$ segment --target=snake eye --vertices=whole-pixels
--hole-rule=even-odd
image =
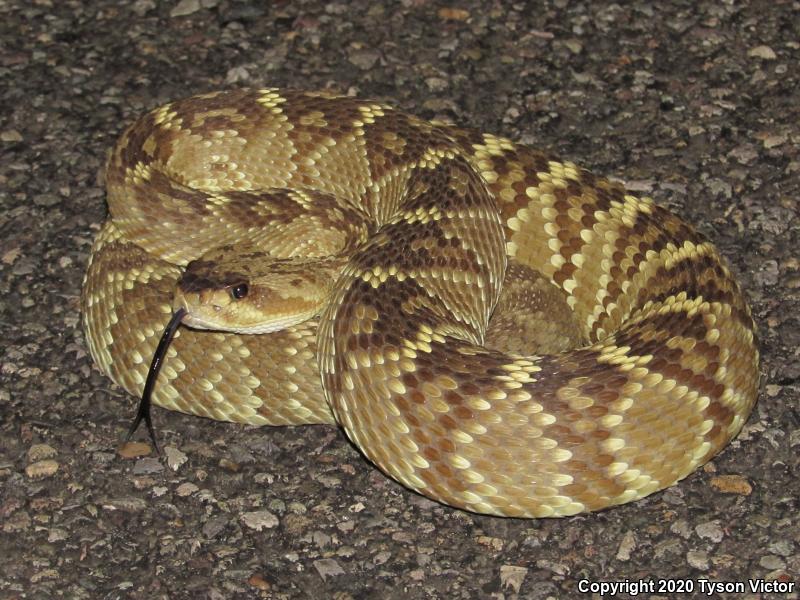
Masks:
[[[239,300],[244,298],[248,295],[249,289],[248,285],[245,283],[241,283],[231,288],[231,295],[234,299]]]

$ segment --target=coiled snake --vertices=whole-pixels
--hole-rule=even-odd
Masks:
[[[146,114],[125,131],[109,158],[106,176],[110,216],[97,237],[81,296],[90,353],[101,369],[132,394],[141,394],[156,342],[175,306],[189,310],[184,323],[228,332],[181,327],[166,355],[152,397],[159,406],[216,419],[255,424],[338,423],[362,452],[392,478],[437,501],[480,513],[532,517],[569,515],[635,500],[676,482],[713,457],[741,429],[757,399],[758,351],[749,307],[718,252],[705,238],[668,211],[578,167],[505,139],[422,120],[378,103],[330,95],[269,89],[219,92],[174,102]],[[277,329],[260,335],[237,333]]]

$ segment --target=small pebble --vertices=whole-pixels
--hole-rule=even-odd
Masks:
[[[177,471],[180,467],[188,461],[187,455],[175,447],[167,446],[163,449],[167,460],[167,464],[173,471]]]
[[[42,479],[51,476],[57,472],[60,464],[53,460],[46,460],[38,461],[29,465],[25,468],[25,472],[28,477],[32,479]]]
[[[241,517],[242,522],[248,527],[257,531],[261,531],[266,528],[269,529],[276,527],[279,523],[278,518],[272,513],[266,510],[243,513]]]
[[[328,578],[344,574],[345,572],[336,560],[328,558],[314,561],[314,567],[323,580],[327,580]]]
[[[709,569],[708,554],[704,551],[689,551],[686,556],[688,564],[697,570],[705,571]]]
[[[28,449],[27,456],[28,462],[31,463],[51,458],[57,455],[56,449],[49,445],[45,444],[34,444]]]
[[[773,49],[766,45],[761,45],[753,48],[748,51],[748,56],[753,57],[760,58],[764,60],[775,60],[777,56]]]
[[[500,582],[502,587],[518,594],[520,591],[523,582],[528,572],[528,568],[514,565],[502,565],[500,568]]]
[[[745,478],[738,475],[723,475],[712,478],[711,485],[723,493],[737,494],[741,495],[748,496],[752,493],[752,486]]]
[[[148,455],[153,451],[149,444],[141,442],[127,442],[118,447],[118,453],[121,457],[126,459],[142,457]]]

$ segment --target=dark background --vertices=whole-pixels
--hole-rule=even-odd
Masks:
[[[234,0],[118,1],[0,0],[0,319],[3,335],[0,363],[0,598],[557,598],[578,597],[579,580],[686,578],[722,581],[768,578],[797,582],[800,571],[798,365],[800,274],[798,199],[798,72],[800,5],[796,2],[485,2],[469,0],[239,2]],[[510,520],[472,515],[425,500],[384,477],[331,427],[259,429],[219,423],[156,409],[155,418],[163,443],[180,450],[167,460],[122,458],[115,450],[134,412],[135,401],[98,373],[87,354],[79,321],[78,295],[92,239],[106,212],[100,167],[124,125],[146,109],[185,95],[240,85],[326,88],[385,100],[424,117],[446,119],[545,147],[659,200],[696,225],[720,246],[746,290],[760,328],[763,353],[761,399],[742,434],[718,458],[682,483],[643,501],[597,514],[557,520]],[[689,597],[666,593],[641,597]]]

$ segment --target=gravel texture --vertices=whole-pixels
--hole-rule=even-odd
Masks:
[[[699,597],[701,581],[734,582],[762,579],[794,586],[795,593],[724,594],[715,597],[795,598],[800,575],[800,516],[798,479],[800,359],[800,220],[798,216],[800,3],[712,1],[662,3],[451,1],[322,1],[150,0],[0,0],[0,322],[0,598],[580,598],[582,582],[675,579],[669,586],[694,585],[694,594],[650,590],[636,598]],[[633,505],[563,520],[514,520],[476,516],[427,501],[383,476],[331,427],[256,429],[156,410],[155,420],[166,451],[161,459],[117,450],[136,403],[93,368],[80,329],[79,290],[93,236],[106,213],[101,169],[106,153],[125,124],[147,108],[192,93],[239,85],[326,88],[384,99],[422,116],[447,119],[549,148],[660,200],[715,239],[745,287],[760,328],[763,353],[761,399],[742,434],[721,456],[677,486]]]

